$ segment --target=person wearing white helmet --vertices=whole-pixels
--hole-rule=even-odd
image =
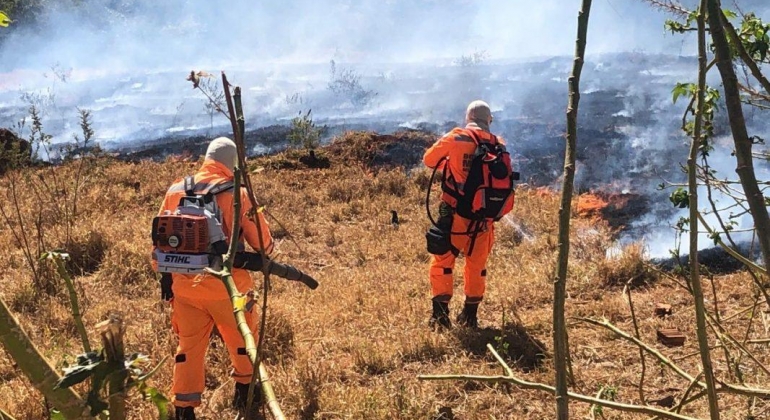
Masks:
[[[464,188],[479,144],[484,143],[504,149],[502,139],[489,131],[493,119],[489,104],[477,99],[468,105],[465,117],[466,126],[453,129],[436,141],[424,154],[423,163],[430,168],[443,169],[442,196],[436,228],[445,234],[439,234],[446,245],[429,251],[433,254],[429,271],[432,295],[432,312],[429,322],[430,327],[437,328],[450,328],[449,303],[453,295],[453,274],[456,258],[462,253],[465,257],[463,276],[465,300],[463,309],[456,320],[460,325],[478,328],[477,310],[485,294],[487,272],[486,264],[494,242],[494,224],[487,219],[477,221],[458,215],[458,206],[463,199]]]
[[[211,274],[198,274],[164,273],[161,277],[161,298],[170,302],[173,309],[171,320],[172,328],[178,339],[172,383],[172,402],[175,408],[175,420],[195,420],[194,409],[201,404],[201,397],[205,387],[205,356],[212,330],[216,326],[228,350],[233,368],[231,375],[236,383],[232,405],[242,413],[246,411],[246,397],[253,370],[245,348],[244,341],[237,328],[229,295],[222,281]],[[202,166],[191,178],[192,188],[182,179],[175,180],[167,192],[158,214],[162,215],[176,210],[181,198],[191,193],[203,195],[215,190],[214,199],[221,215],[222,230],[226,236],[230,235],[234,219],[233,210],[234,191],[232,187],[234,165],[237,159],[236,144],[228,138],[220,137],[210,142]],[[247,243],[254,249],[260,249],[260,236],[268,256],[273,250],[273,240],[269,227],[261,212],[256,213],[260,220],[261,232],[247,215],[252,208],[247,191],[243,187],[240,192],[242,204],[240,218],[241,235],[237,239],[240,250]],[[234,269],[232,275],[238,291],[244,294],[251,289],[253,283],[248,272],[243,269]],[[257,315],[251,308],[245,312],[247,323],[256,337],[258,328]],[[255,389],[257,396],[256,400],[260,402],[261,389],[258,385]],[[153,268],[158,269],[158,262],[153,258]]]

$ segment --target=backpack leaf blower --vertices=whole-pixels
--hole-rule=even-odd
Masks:
[[[282,264],[268,259],[269,269],[269,273],[284,279],[294,281],[298,281],[304,284],[313,290],[317,288],[319,284],[315,279],[293,266],[286,264]],[[238,252],[235,256],[233,268],[239,268],[251,271],[261,271],[263,267],[262,255],[260,253],[246,252]]]

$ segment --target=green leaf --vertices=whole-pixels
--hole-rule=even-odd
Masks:
[[[167,419],[167,407],[169,403],[169,399],[154,387],[150,387],[145,389],[145,394],[150,401],[155,405],[158,410],[160,419]]]
[[[677,207],[680,208],[689,208],[689,195],[688,191],[683,188],[679,188],[670,194],[669,200]]]
[[[7,27],[13,22],[4,12],[0,11],[0,27]]]
[[[93,352],[82,354],[77,356],[77,365],[64,368],[64,376],[56,383],[56,388],[67,388],[80,383],[88,379],[103,362],[103,358],[100,354]]]
[[[715,246],[718,245],[720,240],[721,240],[720,233],[715,231],[716,232],[712,232],[709,236],[709,238],[713,240]]]
[[[722,11],[723,13],[728,19],[737,17],[737,13],[736,13],[731,10],[727,9],[723,9]]]
[[[683,33],[687,32],[690,28],[690,24],[683,24],[679,22],[671,20],[666,20],[664,24],[664,29],[673,33]]]
[[[685,95],[690,96],[694,90],[694,84],[690,83],[677,83],[675,87],[672,89],[673,97],[673,102],[676,103],[679,97]]]

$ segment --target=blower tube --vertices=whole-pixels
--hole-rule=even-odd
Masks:
[[[313,290],[317,288],[319,284],[316,280],[293,266],[286,264],[282,264],[268,259],[269,263],[269,273],[288,280],[297,281],[301,282]],[[235,255],[233,267],[253,271],[261,271],[263,267],[262,257],[260,253],[244,252],[240,252]]]

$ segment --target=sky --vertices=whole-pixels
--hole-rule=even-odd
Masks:
[[[274,0],[258,2],[250,0],[231,0],[225,3],[208,0],[85,0],[85,7],[59,7],[44,16],[42,28],[16,30],[0,48],[0,72],[23,68],[44,68],[56,63],[73,68],[156,69],[205,65],[253,65],[260,62],[281,63],[327,62],[331,59],[353,63],[441,61],[479,52],[485,53],[487,59],[500,60],[573,54],[577,12],[581,1],[557,0],[410,0]],[[663,24],[668,15],[639,0],[595,0],[591,12],[588,55],[621,51],[680,54],[689,37],[664,33]],[[761,2],[754,0],[748,2],[752,8]]]

